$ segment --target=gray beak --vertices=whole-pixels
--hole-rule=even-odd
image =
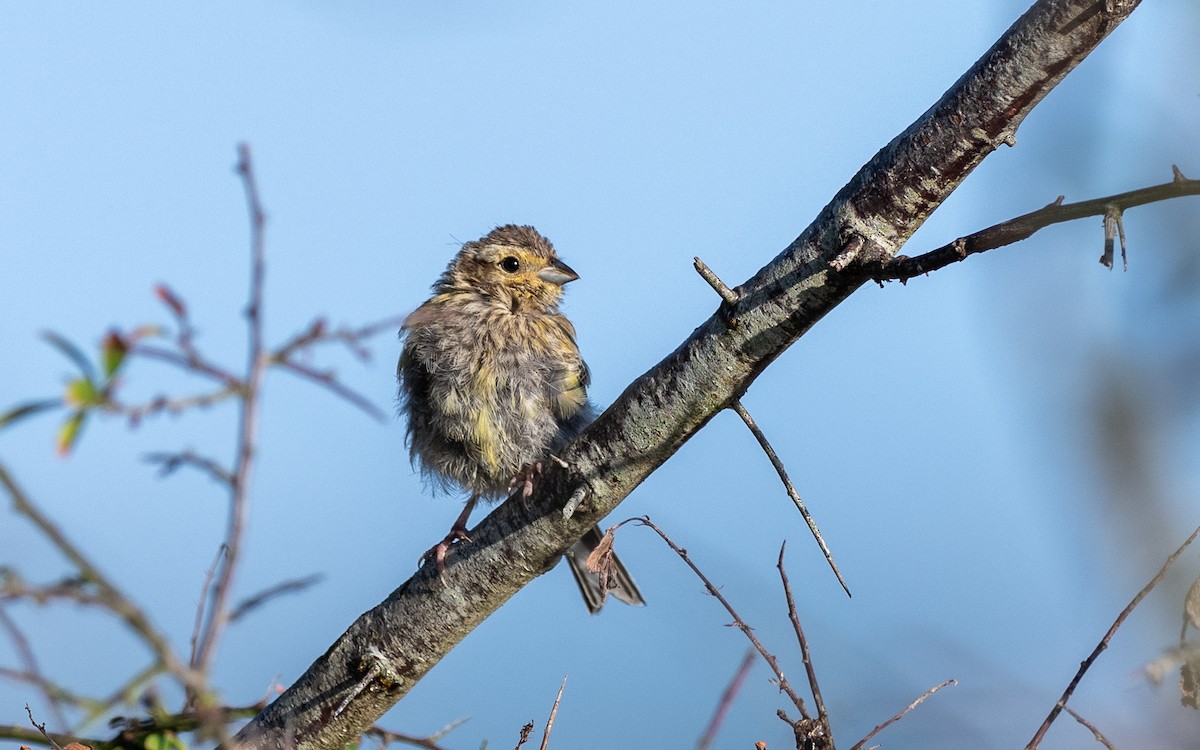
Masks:
[[[547,267],[539,271],[537,275],[541,280],[561,286],[569,282],[579,279],[579,275],[567,265],[555,257]]]

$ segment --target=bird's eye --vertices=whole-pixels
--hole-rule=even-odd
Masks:
[[[508,256],[501,260],[500,265],[503,270],[508,273],[514,273],[518,271],[520,267],[520,262],[516,257]]]

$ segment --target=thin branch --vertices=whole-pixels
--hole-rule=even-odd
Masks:
[[[1178,168],[1173,166],[1173,178],[1171,182],[1099,198],[1068,204],[1062,203],[1062,197],[1042,208],[957,239],[946,245],[915,257],[897,256],[890,261],[870,261],[854,266],[857,271],[877,281],[888,280],[904,281],[937,270],[972,255],[1005,246],[1026,239],[1047,226],[1093,216],[1111,217],[1106,222],[1106,250],[1100,262],[1112,268],[1112,229],[1118,228],[1116,218],[1126,209],[1146,204],[1187,196],[1200,195],[1200,180],[1186,179]],[[1124,230],[1120,228],[1122,255],[1124,260]]]
[[[3,607],[0,607],[0,627],[7,632],[26,674],[31,678],[29,682],[37,687],[44,697],[59,728],[66,730],[69,724],[62,709],[61,700],[64,694],[45,678],[27,638]]]
[[[213,459],[202,456],[190,450],[186,450],[178,453],[162,452],[147,453],[143,458],[147,462],[159,465],[159,473],[164,476],[172,473],[183,467],[190,467],[198,470],[224,485],[228,487],[232,486],[234,479],[233,475]]]
[[[98,568],[38,509],[24,492],[15,482],[5,467],[0,464],[0,482],[8,492],[18,513],[28,518],[55,547],[74,565],[84,579],[94,584],[98,590],[98,601],[107,609],[123,621],[152,651],[165,668],[187,685],[195,684],[196,678],[192,671],[176,657],[165,637],[151,624],[148,618],[140,609],[100,572]]]
[[[388,415],[362,395],[340,383],[331,372],[322,372],[288,359],[273,362],[286,371],[321,386],[347,401],[378,421],[387,422]]]
[[[323,575],[318,573],[302,578],[287,580],[270,587],[242,601],[233,608],[229,618],[231,623],[235,622],[269,601],[283,595],[302,591],[314,585],[322,580]]]
[[[25,704],[25,709],[30,722],[33,726],[50,745],[56,750],[62,750],[62,748],[56,740],[50,736],[45,727],[45,723],[39,724],[35,721],[31,710],[29,704]]]
[[[1156,575],[1140,590],[1123,610],[1089,656],[1082,662],[1076,674],[1026,747],[1026,750],[1036,750],[1051,725],[1066,705],[1082,678],[1101,653],[1108,647],[1108,643],[1126,619],[1138,605],[1165,576],[1169,568],[1175,561],[1200,534],[1199,526],[1191,534],[1168,558]]]
[[[740,400],[735,400],[731,407],[743,421],[750,430],[771,462],[785,487],[786,492],[800,512],[838,581],[848,596],[852,595],[832,556],[814,519],[809,512],[789,478],[786,469],[764,434]]]
[[[106,607],[106,603],[102,597],[94,591],[94,585],[89,581],[78,576],[64,579],[58,582],[41,586],[29,586],[15,576],[0,574],[0,601],[11,600],[27,600],[42,605],[54,600],[64,600],[85,606]]]
[[[380,744],[380,750],[386,747],[393,742],[397,742],[429,750],[446,750],[436,742],[454,729],[465,723],[466,719],[459,719],[449,724],[431,735],[424,737],[419,737],[374,726],[364,732],[364,736],[376,739]]]
[[[878,725],[850,749],[853,750],[862,750],[866,743],[884,729],[902,718],[909,712],[913,710],[930,696],[944,688],[952,685],[957,686],[957,681],[953,679],[949,679],[931,688],[910,704],[905,708],[884,722]]]
[[[198,665],[199,644],[211,587],[216,570],[221,560],[227,552],[226,544],[220,544],[210,566],[207,570],[204,577],[199,598],[197,602],[192,635],[190,640],[191,648],[189,659],[190,666],[195,669]],[[228,482],[232,485],[232,476]]]
[[[133,676],[111,693],[109,697],[91,709],[87,713],[76,725],[72,731],[78,731],[100,718],[106,715],[117,706],[125,704],[133,704],[142,688],[152,680],[165,671],[164,666],[157,662],[149,665]]]
[[[243,182],[250,219],[251,278],[248,304],[245,312],[248,331],[247,371],[243,381],[243,395],[240,406],[237,458],[235,464],[225,543],[227,551],[214,585],[207,623],[199,647],[197,667],[202,674],[208,674],[222,634],[229,621],[228,605],[239,560],[249,499],[250,479],[256,453],[258,407],[262,378],[267,361],[264,356],[262,316],[265,242],[264,233],[266,219],[258,193],[249,147],[242,143],[239,147],[236,170]]]
[[[697,744],[697,750],[706,750],[711,747],[731,707],[735,697],[740,691],[754,662],[756,652],[752,649],[748,649],[733,676],[723,691],[709,723]]]
[[[702,582],[709,593],[718,600],[733,619],[733,625],[742,631],[754,648],[772,669],[780,690],[787,694],[801,714],[806,719],[810,718],[805,707],[803,699],[795,692],[787,680],[774,655],[767,651],[758,640],[750,627],[723,596],[719,590],[692,561],[685,550],[677,546],[663,531],[644,516],[623,521],[621,525],[629,521],[648,527],[655,531],[684,562]]]
[[[783,561],[786,545],[786,540],[781,546],[777,564],[787,603],[789,617],[798,640],[810,687],[818,713],[817,719],[824,725],[826,735],[830,738],[830,748],[832,748],[832,733],[829,729],[828,722],[828,716],[819,687],[808,644],[799,619],[793,594]]]
[[[1079,723],[1090,731],[1091,731],[1095,739],[1102,744],[1109,750],[1117,750],[1114,746],[1097,727],[1068,706],[1063,706],[1064,710],[1075,719]]]
[[[242,383],[237,377],[220,367],[207,361],[193,349],[185,349],[182,353],[148,344],[137,343],[129,348],[129,354],[165,362],[191,373],[203,375],[223,385],[228,390],[236,391],[242,389]],[[183,344],[177,341],[177,345],[183,348]]]
[[[553,704],[544,732],[540,748],[540,750],[547,750],[549,741],[549,737],[553,726],[565,687],[567,677],[565,676]]]
[[[357,357],[362,360],[368,360],[371,354],[369,349],[361,345],[362,341],[384,332],[394,333],[403,322],[405,316],[393,316],[352,329],[343,327],[331,332],[323,319],[314,320],[309,327],[275,350],[271,356],[272,360],[278,361],[290,358],[294,354],[322,343],[342,343]]]
[[[43,675],[24,670],[17,670],[4,667],[0,667],[0,677],[14,682],[30,684],[34,686],[45,694],[53,694],[53,699],[62,704],[67,704],[78,708],[89,709],[99,707],[102,703],[90,697],[75,693],[63,686],[51,681]]]

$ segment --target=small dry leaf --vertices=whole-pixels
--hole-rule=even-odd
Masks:
[[[73,742],[64,746],[63,750],[92,750],[91,747],[77,742]]]
[[[588,571],[597,575],[601,598],[600,604],[602,605],[606,599],[609,591],[614,585],[613,581],[614,559],[613,546],[614,538],[613,527],[607,530],[598,544],[585,561],[585,565]]]
[[[614,539],[614,535],[611,528],[603,534],[601,541],[589,555],[585,563],[588,570],[593,573],[601,573],[603,568],[611,567],[612,550]]]

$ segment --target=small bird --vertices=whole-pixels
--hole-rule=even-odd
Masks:
[[[497,500],[519,490],[528,497],[543,463],[565,448],[596,416],[587,394],[590,374],[579,352],[574,327],[558,309],[564,286],[580,276],[557,257],[551,242],[530,226],[504,225],[463,246],[433,287],[433,296],[407,317],[399,331],[404,343],[397,367],[401,413],[407,420],[407,440],[412,460],[437,491],[459,487],[470,493],[468,501],[446,537],[423,556],[443,570],[446,552],[457,541],[469,542],[465,526],[478,499]],[[583,562],[601,540],[599,529],[595,527],[568,551],[566,558],[591,613],[598,612],[605,598],[597,575],[586,570]],[[629,604],[645,604],[641,594],[619,560],[615,559],[608,593]]]

